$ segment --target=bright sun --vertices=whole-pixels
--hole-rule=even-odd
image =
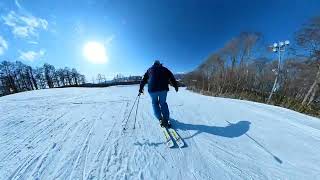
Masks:
[[[107,57],[105,48],[103,44],[96,42],[89,42],[85,44],[83,50],[83,54],[89,62],[96,64],[103,64],[107,62]]]

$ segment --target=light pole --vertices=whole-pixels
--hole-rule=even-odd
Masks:
[[[286,47],[290,44],[289,40],[287,40],[283,42],[281,41],[277,43],[274,43],[272,47],[272,51],[275,53],[278,53],[278,67],[279,68],[271,70],[274,72],[276,76],[274,83],[274,84],[270,93],[267,103],[270,103],[273,93],[280,88],[280,84],[277,82],[280,81],[282,69],[281,71],[281,53],[284,52]]]

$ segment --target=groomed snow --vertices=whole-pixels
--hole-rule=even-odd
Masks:
[[[134,121],[135,108],[128,122],[126,131],[122,130],[123,121],[128,115],[138,91],[138,86],[119,86],[104,88],[73,88],[38,90],[0,97],[0,179],[133,179],[199,179],[316,179],[320,179],[320,119],[301,114],[287,109],[252,102],[203,96],[182,89],[177,93],[171,90],[168,95],[168,101],[173,124],[187,145],[183,148],[167,148],[160,128],[152,113],[150,97],[147,93],[141,97],[137,116],[136,129],[132,129]]]

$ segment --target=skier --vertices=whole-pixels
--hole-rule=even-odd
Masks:
[[[166,102],[167,93],[169,90],[168,84],[170,83],[174,87],[176,92],[178,92],[178,84],[172,72],[162,65],[158,59],[154,63],[147,71],[144,75],[142,80],[140,84],[139,95],[143,93],[145,84],[148,83],[148,91],[151,97],[154,114],[159,121],[161,126],[164,127],[170,127],[170,123],[168,122],[169,118],[169,111],[168,106]]]

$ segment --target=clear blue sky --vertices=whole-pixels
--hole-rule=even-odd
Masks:
[[[295,31],[312,16],[320,15],[320,0],[314,0],[223,0],[219,1],[211,0],[206,1],[190,0],[104,0],[54,0],[1,0],[0,5],[0,60],[19,60],[34,66],[41,65],[45,62],[61,67],[67,66],[76,68],[88,76],[89,81],[94,74],[101,73],[111,77],[118,72],[127,75],[142,75],[147,68],[151,65],[154,59],[159,59],[174,72],[186,72],[193,69],[202,62],[213,52],[222,47],[226,41],[244,31],[262,32],[267,43],[287,39],[292,40]],[[105,44],[108,60],[106,64],[93,64],[87,61],[83,54],[83,46],[89,41],[96,41]]]

